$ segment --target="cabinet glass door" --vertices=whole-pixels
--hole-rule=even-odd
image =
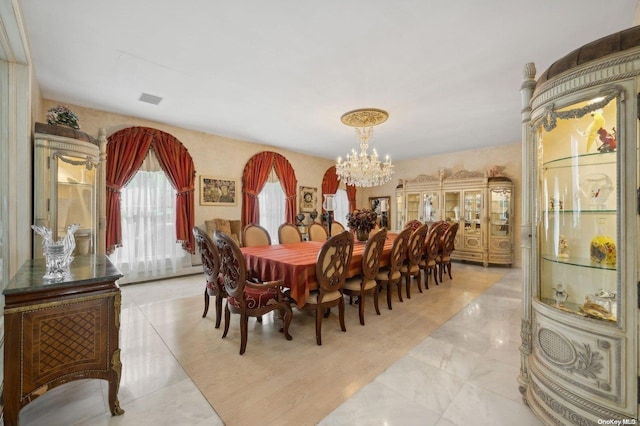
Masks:
[[[95,176],[95,168],[87,169],[83,159],[65,157],[57,159],[57,172],[55,200],[56,206],[54,210],[56,217],[52,218],[54,226],[52,230],[59,240],[66,235],[68,227],[73,224],[79,224],[78,228],[74,235],[76,243],[75,255],[95,254],[96,211]]]
[[[439,220],[439,215],[438,194],[434,192],[428,192],[423,194],[423,222],[431,222]]]
[[[396,194],[396,225],[395,229],[399,230],[404,228],[404,199],[403,195],[398,193],[399,194]]]
[[[460,197],[461,195],[459,191],[451,192],[448,191],[444,193],[444,221],[459,221],[461,212],[460,211]]]
[[[420,211],[421,193],[407,193],[406,198],[407,196],[407,204],[406,213],[407,215],[405,224],[406,223],[413,220],[420,220]]]
[[[481,234],[482,202],[482,192],[478,190],[479,191],[464,191],[464,230],[465,234]]]
[[[617,109],[615,99],[607,103],[601,98],[575,104],[559,111],[567,116],[576,118],[558,119],[555,128],[547,132],[542,126],[537,134],[539,155],[537,224],[541,257],[539,261],[540,287],[540,300],[559,309],[606,321],[616,321],[618,306],[616,290],[617,278],[617,261],[616,250],[619,246],[617,181],[618,167],[615,128],[617,120]]]
[[[492,236],[508,236],[511,234],[510,223],[511,193],[511,189],[507,188],[493,188],[490,192],[490,231]]]

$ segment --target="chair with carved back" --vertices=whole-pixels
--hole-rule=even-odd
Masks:
[[[311,291],[301,309],[315,311],[315,325],[317,346],[322,344],[321,333],[323,314],[326,310],[328,316],[332,307],[338,306],[338,313],[341,329],[344,333],[346,329],[344,318],[344,305],[343,288],[349,268],[353,250],[354,240],[352,233],[346,231],[329,238],[323,245],[318,255],[316,263],[316,277],[319,289]]]
[[[443,271],[447,272],[450,279],[452,279],[451,270],[451,254],[455,249],[454,242],[459,227],[459,223],[455,222],[446,229],[442,238],[442,244],[441,249],[437,258],[439,281],[442,282]]]
[[[332,221],[331,230],[331,236],[337,235],[342,232],[345,231],[345,228],[340,222]]]
[[[279,226],[278,235],[279,243],[282,244],[298,242],[304,241],[302,235],[296,226],[290,223],[284,223]]]
[[[402,276],[400,270],[406,258],[407,246],[411,232],[411,228],[405,228],[397,235],[392,244],[389,259],[389,265],[381,269],[376,276],[376,281],[381,291],[386,286],[386,293],[388,309],[392,311],[392,306],[391,295],[392,291],[391,286],[396,285],[398,293],[399,301],[402,302],[401,282]]]
[[[428,224],[423,224],[414,231],[409,238],[407,246],[407,253],[406,260],[400,269],[401,275],[405,278],[406,294],[407,298],[411,298],[410,290],[411,286],[411,278],[415,276],[419,292],[422,293],[421,278],[421,272],[419,266],[424,250],[424,243],[428,230]]]
[[[242,234],[242,246],[247,247],[266,246],[271,245],[271,238],[267,230],[263,227],[257,224],[249,224],[244,227]]]
[[[209,307],[210,297],[214,297],[216,318],[215,321],[215,328],[219,328],[221,322],[222,312],[222,301],[227,295],[219,276],[220,270],[220,259],[217,250],[213,241],[207,233],[198,227],[194,227],[192,231],[200,254],[206,283],[204,294],[204,311],[202,317],[206,317]]]
[[[419,267],[424,273],[425,288],[428,289],[429,274],[433,276],[434,282],[438,286],[437,262],[436,260],[439,254],[440,246],[440,241],[444,224],[443,222],[434,222],[429,230],[425,239],[424,249],[422,258],[420,262]]]
[[[381,258],[383,252],[387,234],[386,228],[383,228],[367,240],[362,257],[362,273],[358,279],[351,279],[346,281],[343,292],[350,297],[350,305],[353,296],[359,297],[359,318],[361,325],[365,325],[364,317],[365,301],[366,294],[373,293],[375,312],[380,315],[378,300],[379,290],[378,285],[375,279],[379,271]]]
[[[308,228],[308,236],[310,241],[321,241],[323,242],[327,240],[328,236],[328,232],[326,228],[321,224],[317,222],[312,222]]]
[[[289,302],[285,297],[282,291],[282,280],[263,282],[256,282],[248,280],[246,265],[241,250],[233,238],[217,230],[214,233],[214,242],[219,254],[221,263],[220,270],[225,290],[227,294],[227,302],[225,306],[225,325],[222,338],[226,337],[229,329],[231,313],[240,314],[240,331],[241,337],[240,352],[241,356],[246,350],[248,330],[248,317],[260,318],[266,313],[277,310],[282,313],[283,327],[280,331],[284,333],[286,340],[293,339],[288,330],[292,319],[292,312]]]
[[[405,228],[409,228],[413,231],[414,231],[420,227],[421,225],[422,227],[422,222],[420,222],[420,221],[415,219],[410,221],[405,224]]]

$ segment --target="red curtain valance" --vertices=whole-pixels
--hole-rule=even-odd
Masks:
[[[118,247],[122,245],[120,206],[120,191],[133,177],[141,165],[149,149],[153,148],[161,167],[176,190],[176,235],[177,241],[181,242],[183,248],[191,254],[195,253],[194,237],[191,231],[194,225],[194,211],[195,169],[192,158],[182,143],[172,135],[159,130],[146,127],[131,127],[119,131],[109,136],[107,145],[106,192],[106,247],[107,253],[111,253]]]

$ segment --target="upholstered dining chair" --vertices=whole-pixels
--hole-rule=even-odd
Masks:
[[[441,248],[438,256],[435,261],[438,265],[438,269],[439,281],[442,282],[442,278],[443,270],[447,272],[450,279],[452,279],[451,270],[451,253],[455,250],[454,243],[459,226],[459,222],[455,222],[446,229],[442,238]]]
[[[439,254],[440,246],[440,241],[444,224],[443,222],[435,222],[429,229],[425,241],[423,255],[419,265],[420,270],[424,272],[425,289],[429,289],[428,285],[429,275],[433,275],[434,283],[438,286],[437,267],[437,258]]]
[[[200,254],[205,277],[206,284],[204,292],[204,311],[202,317],[206,317],[209,307],[210,297],[214,297],[215,305],[215,328],[219,328],[221,322],[222,310],[222,301],[227,295],[219,276],[220,270],[220,259],[217,250],[213,241],[205,231],[195,226],[192,231]]]
[[[410,228],[405,228],[397,235],[392,244],[389,260],[389,265],[379,271],[375,278],[380,290],[386,287],[386,293],[388,309],[392,310],[391,294],[392,292],[391,286],[396,285],[397,287],[399,300],[402,302],[401,281],[402,278],[400,269],[406,258],[407,246],[411,230]]]
[[[328,233],[326,228],[321,224],[317,222],[312,222],[308,228],[308,235],[310,241],[326,241],[328,237]]]
[[[405,228],[409,228],[413,231],[414,231],[423,224],[418,220],[411,220],[405,224]]]
[[[304,241],[302,235],[296,226],[290,223],[284,223],[279,226],[278,235],[279,243],[282,244],[298,242]]]
[[[315,325],[317,346],[322,344],[321,336],[322,318],[325,311],[329,314],[329,310],[333,307],[338,306],[339,323],[342,331],[347,332],[344,320],[344,308],[343,288],[349,268],[353,250],[354,240],[352,233],[345,231],[339,234],[329,238],[323,245],[318,255],[316,265],[316,277],[318,284],[318,290],[312,290],[301,309],[315,311]]]
[[[380,262],[384,248],[387,232],[385,228],[383,228],[367,240],[362,257],[362,273],[359,279],[352,279],[345,282],[343,293],[350,297],[350,305],[353,297],[359,297],[359,319],[361,325],[365,325],[364,314],[366,293],[373,293],[374,305],[376,313],[380,315],[378,300],[379,289],[375,278],[379,272]]]
[[[284,333],[286,340],[293,339],[288,330],[292,319],[292,310],[282,291],[282,280],[256,283],[247,279],[247,271],[245,261],[239,246],[229,235],[217,230],[214,233],[214,242],[220,257],[220,269],[225,290],[227,294],[227,301],[225,307],[225,325],[222,338],[226,337],[229,329],[231,313],[240,314],[240,331],[241,337],[240,352],[241,356],[246,350],[248,330],[248,317],[254,317],[259,319],[266,313],[278,310],[283,314],[283,327],[280,331]]]
[[[419,292],[422,293],[421,278],[421,272],[419,266],[424,250],[424,243],[428,230],[428,224],[423,224],[413,231],[413,232],[409,238],[407,248],[407,258],[400,269],[401,275],[405,278],[406,294],[407,298],[411,298],[410,290],[411,286],[411,278],[415,276]]]
[[[249,224],[244,227],[242,234],[242,243],[244,247],[266,246],[271,245],[271,238],[267,230],[263,227],[257,224]]]
[[[345,231],[345,228],[340,222],[332,221],[331,230],[331,236],[333,236]]]

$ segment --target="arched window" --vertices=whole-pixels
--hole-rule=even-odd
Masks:
[[[242,217],[241,216],[243,226],[252,223],[260,223],[261,205],[260,206],[259,195],[273,170],[277,176],[281,185],[286,198],[284,203],[285,213],[285,221],[295,224],[295,219],[297,203],[297,181],[294,170],[288,160],[283,156],[274,152],[268,151],[264,151],[253,156],[246,164],[243,172],[242,181],[242,192],[243,196]]]
[[[276,242],[278,237],[278,229],[280,225],[286,221],[286,197],[281,184],[273,168],[268,179],[258,197],[259,205],[264,207],[260,209],[260,217],[259,224],[265,228],[270,234],[272,242]]]
[[[334,219],[346,226],[346,215],[355,209],[356,187],[351,185],[347,186],[343,182],[338,180],[335,166],[331,166],[324,174],[322,184],[322,194],[336,194],[335,201]]]

